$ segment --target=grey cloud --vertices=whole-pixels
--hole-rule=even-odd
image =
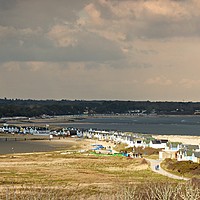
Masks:
[[[127,38],[131,39],[135,36],[142,38],[148,38],[159,39],[166,38],[181,37],[200,36],[200,27],[199,23],[200,21],[200,17],[198,18],[187,20],[183,20],[176,22],[173,21],[173,19],[170,20],[167,18],[158,19],[146,22],[145,21],[143,26],[137,28],[133,28],[128,34]]]
[[[139,49],[135,48],[135,51],[140,54],[151,55],[156,55],[159,53],[157,51],[150,49]]]
[[[112,12],[110,12],[109,8],[100,4],[98,4],[96,5],[97,9],[101,11],[101,17],[103,17],[105,19],[109,20],[113,18],[114,18],[114,16]]]
[[[66,61],[70,62],[91,61],[102,62],[106,60],[117,60],[123,58],[123,54],[119,48],[116,44],[97,35],[88,33],[87,34],[83,34],[78,37],[79,43],[75,47],[70,46],[66,47],[55,47],[52,42],[45,37],[46,36],[40,37],[43,35],[35,35],[26,39],[20,36],[11,38],[4,38],[4,40],[0,40],[0,62],[15,61],[31,61],[62,62]]]
[[[106,17],[111,24],[117,20],[118,20],[119,24],[127,33],[127,42],[136,38],[150,38],[157,39],[177,37],[181,37],[200,36],[200,15],[199,13],[200,5],[198,1],[176,0],[168,0],[164,1],[148,0],[139,1],[135,0],[124,0],[123,2],[119,0],[117,4],[115,0],[106,6],[102,6],[102,10],[105,16],[109,16],[110,20]],[[120,7],[125,4],[127,6]],[[115,11],[112,12],[113,7]],[[126,13],[122,15],[121,13]],[[112,13],[112,15],[110,14],[107,13]]]
[[[1,8],[4,12],[0,13],[0,25],[7,26],[12,26],[20,28],[33,27],[45,27],[47,28],[53,24],[57,20],[75,21],[77,18],[77,14],[79,10],[83,8],[86,4],[90,2],[89,0],[77,0],[73,1],[65,0],[57,0],[59,1],[51,0],[25,0],[27,1],[19,0],[0,0],[0,4]],[[15,4],[15,9],[8,9],[14,6]]]
[[[190,15],[187,19],[183,18],[174,19],[171,15],[162,16],[151,12],[147,12],[141,9],[139,16],[135,17],[134,12],[124,16],[120,19],[112,13],[108,7],[99,3],[99,1],[81,0],[70,1],[62,0],[57,1],[53,0],[33,0],[22,1],[8,0],[6,1],[0,0],[0,5],[6,9],[2,14],[0,11],[0,25],[7,27],[16,27],[14,28],[9,28],[9,33],[2,38],[0,33],[0,62],[13,61],[50,61],[54,62],[65,61],[89,61],[104,62],[112,60],[130,60],[130,58],[125,57],[121,49],[136,38],[149,39],[159,39],[175,37],[179,37],[200,36],[200,15]],[[48,40],[47,33],[55,24],[64,23],[69,23],[69,29],[75,29],[75,38],[77,42],[76,46],[60,47],[55,47],[52,41]],[[89,25],[82,28],[76,27],[76,21],[81,10],[89,3],[94,3],[96,8],[101,12],[101,17],[105,20],[103,25],[99,27]],[[106,37],[99,33],[99,36],[97,31],[106,29],[114,33],[121,32],[127,37],[122,41],[117,37],[113,40],[108,38],[113,36]],[[21,33],[26,27],[36,31],[36,27],[40,27],[41,31],[28,35]],[[138,64],[128,61],[124,64],[120,63],[111,64],[111,66],[139,66]],[[175,2],[184,6],[188,10],[189,1],[179,1],[169,0],[165,2]],[[132,0],[123,0],[124,3],[133,2],[140,4],[146,2],[153,2],[153,0],[142,1]],[[154,54],[150,50],[146,49],[140,54]],[[119,6],[117,1],[113,1],[113,6]],[[137,11],[137,6],[132,9],[132,11]],[[130,10],[124,10],[124,12],[130,12]],[[133,57],[136,55],[130,55]]]
[[[113,61],[107,62],[107,65],[113,68],[117,68],[121,69],[126,68],[148,68],[153,66],[149,63],[134,61],[129,60],[125,59],[122,59],[118,61]]]
[[[3,11],[8,10],[16,6],[17,2],[17,0],[0,0],[0,11]]]
[[[25,1],[19,0],[0,0],[0,10],[4,11],[0,13],[0,25],[7,26],[12,26],[18,28],[25,28],[29,27],[32,28],[41,27],[47,31],[51,26],[60,21],[66,21],[74,24],[78,18],[79,13],[88,3],[94,3],[96,7],[101,13],[101,17],[106,20],[107,26],[112,27],[114,22],[118,21],[120,25],[115,24],[114,29],[119,29],[119,27],[125,31],[126,31],[128,41],[136,38],[161,38],[181,36],[184,37],[196,35],[200,36],[200,15],[192,15],[192,8],[196,9],[194,1],[180,0],[167,0],[163,3],[169,2],[169,9],[171,5],[170,2],[172,2],[180,7],[185,9],[191,15],[186,18],[184,16],[174,20],[174,16],[168,15],[164,16],[150,12],[144,7],[138,12],[138,8],[142,3],[153,2],[159,2],[154,0],[145,0],[141,1],[135,0],[111,1],[112,5],[121,12],[127,12],[127,14],[121,18],[112,12],[109,6],[102,4],[97,0],[79,0],[71,1],[61,0],[57,1],[53,0],[29,0]],[[124,4],[134,2],[134,6],[130,9],[125,6],[126,9],[120,11],[120,5]],[[178,15],[179,11],[177,10],[173,10]],[[171,9],[176,9],[176,7],[172,7]],[[112,30],[115,31],[120,31],[118,30]]]

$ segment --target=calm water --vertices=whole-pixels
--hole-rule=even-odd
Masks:
[[[26,141],[13,141],[15,140],[8,141],[10,140],[6,141],[0,140],[0,154],[4,154],[21,153],[27,153],[40,152],[44,152],[53,151],[66,148],[70,146],[71,144],[66,143],[66,145],[53,145],[52,146],[51,141],[47,142]]]
[[[200,116],[120,116],[118,117],[92,117],[78,121],[75,123],[60,124],[63,126],[70,126],[78,128],[91,128],[104,129],[124,131],[128,131],[142,133],[158,134],[162,134],[185,135],[193,135],[200,136]]]

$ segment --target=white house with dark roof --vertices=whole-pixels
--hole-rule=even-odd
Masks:
[[[159,140],[151,140],[149,144],[149,147],[159,149],[165,149],[167,146],[168,140],[163,140],[165,139],[161,140],[163,139]]]
[[[134,138],[132,136],[128,136],[127,138],[127,142],[126,142],[129,147],[134,147]]]

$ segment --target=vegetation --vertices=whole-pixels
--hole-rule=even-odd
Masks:
[[[200,198],[200,185],[199,181],[193,180],[185,184],[181,183],[177,184],[178,183],[173,183],[167,182],[163,183],[154,183],[150,182],[145,184],[141,184],[135,185],[136,184],[131,185],[127,185],[117,191],[115,194],[108,198],[108,199],[117,200],[130,200],[134,199],[141,200],[189,200],[199,200]]]
[[[171,200],[175,199],[180,200],[190,199],[195,200],[199,199],[200,195],[200,184],[198,180],[194,179],[190,182],[180,182],[166,177],[151,171],[145,159],[139,158],[129,159],[125,157],[111,156],[97,156],[88,152],[82,153],[72,150],[61,150],[63,151],[26,154],[20,154],[0,155],[0,199],[11,200],[28,199],[33,200],[50,199],[54,200],[61,199],[73,200],[77,199],[118,200],[140,199]],[[80,143],[76,141],[72,146],[72,149],[79,149],[88,144],[83,141]],[[153,149],[149,149],[148,154],[155,153]],[[118,148],[125,148],[125,146],[119,145]]]
[[[152,172],[149,168],[148,164],[142,159],[129,159],[124,157],[104,156],[98,156],[87,154],[89,153],[83,154],[75,153],[71,151],[61,151],[59,152],[40,153],[28,154],[24,154],[4,155],[0,156],[0,193],[2,193],[1,199],[15,199],[10,197],[14,195],[16,200],[18,194],[25,196],[25,194],[31,193],[30,199],[41,199],[79,199],[84,198],[86,199],[92,196],[96,198],[100,194],[103,196],[114,195],[118,190],[118,188],[122,187],[126,184],[145,184],[146,180],[153,182],[167,182],[168,178]],[[176,183],[176,181],[172,179],[171,183]],[[4,198],[6,194],[9,198]],[[46,198],[49,194],[50,198]],[[54,194],[55,198],[52,197]]]
[[[30,117],[35,116],[39,116],[44,114],[52,116],[57,115],[68,115],[88,113],[89,114],[110,114],[133,113],[138,110],[144,114],[156,113],[159,114],[174,114],[172,115],[181,114],[192,114],[197,113],[198,115],[198,110],[200,110],[200,102],[161,102],[139,101],[96,101],[74,100],[76,101],[64,100],[59,101],[53,100],[31,100],[9,99],[0,99],[0,116],[2,117],[25,116]]]
[[[193,161],[179,161],[171,159],[165,159],[162,164],[162,168],[163,167],[167,170],[173,173],[175,173],[179,175],[179,176],[182,175],[192,177],[192,176],[199,177],[200,179],[200,164],[192,162]]]
[[[4,186],[0,191],[0,198],[7,200],[39,200],[43,199],[60,200],[90,199],[103,200],[131,200],[135,199],[140,200],[200,200],[200,185],[199,181],[192,180],[186,183],[172,183],[168,182],[154,183],[150,182],[143,184],[136,184],[130,183],[132,184],[125,183],[121,186],[119,185],[114,188],[106,192],[105,193],[102,189],[101,193],[97,193],[96,187],[91,186],[89,191],[85,192],[85,190],[81,189],[77,185],[76,189],[70,191],[68,187],[49,187],[27,186],[22,185],[18,187],[14,186],[8,187],[10,186]]]
[[[158,159],[159,153],[159,149],[157,149],[150,147],[142,148],[144,147],[128,147],[127,149],[127,145],[123,144],[118,144],[117,146],[116,144],[115,150],[119,152],[128,152],[126,153],[134,152],[140,154],[144,157],[146,157],[154,159]]]

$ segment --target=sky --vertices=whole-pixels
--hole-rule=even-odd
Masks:
[[[200,0],[195,0],[0,0],[0,98],[40,99],[101,100],[131,100],[170,101],[200,101]]]

